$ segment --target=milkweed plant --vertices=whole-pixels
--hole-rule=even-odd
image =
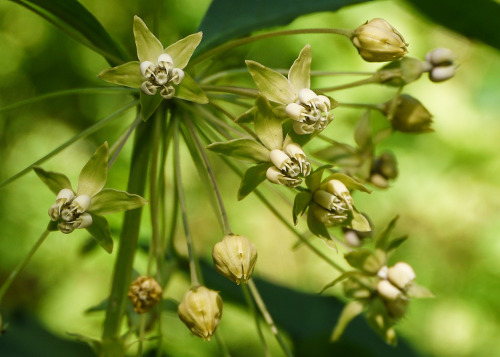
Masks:
[[[47,225],[31,250],[0,286],[0,303],[13,282],[50,234],[70,235],[76,230],[85,229],[107,253],[117,247],[109,296],[105,298],[102,338],[78,336],[91,344],[98,356],[125,356],[130,346],[155,337],[158,350],[169,347],[161,344],[162,332],[169,327],[160,323],[163,302],[170,299],[168,289],[172,269],[188,269],[191,283],[182,300],[175,302],[178,317],[196,338],[217,343],[225,355],[229,355],[216,328],[224,322],[223,308],[225,292],[216,290],[205,283],[199,267],[200,251],[211,253],[215,270],[243,290],[247,297],[250,311],[256,315],[256,333],[263,339],[259,316],[263,318],[285,355],[294,355],[293,347],[283,337],[253,279],[253,274],[259,274],[258,247],[244,231],[233,232],[224,202],[253,195],[283,223],[300,243],[331,268],[332,280],[317,288],[319,293],[338,285],[345,305],[331,334],[331,344],[341,340],[343,331],[354,317],[363,314],[372,329],[387,343],[396,344],[396,326],[415,299],[432,297],[432,293],[421,285],[410,262],[392,260],[391,256],[407,238],[391,235],[399,217],[387,222],[375,222],[356,200],[362,195],[366,201],[374,190],[389,190],[398,173],[397,157],[390,151],[379,149],[379,144],[397,132],[407,135],[424,134],[432,131],[432,115],[419,100],[403,92],[406,86],[427,74],[431,82],[445,81],[453,77],[457,66],[452,52],[445,48],[431,49],[425,58],[409,57],[407,38],[392,26],[389,19],[375,18],[361,19],[349,29],[324,28],[275,31],[229,40],[221,44],[203,47],[204,37],[201,31],[186,36],[171,44],[165,44],[150,29],[154,26],[137,16],[130,16],[130,34],[135,38],[136,52],[130,61],[115,47],[107,48],[100,43],[91,46],[107,59],[109,66],[95,73],[105,88],[128,88],[134,99],[114,115],[134,108],[137,118],[123,136],[109,148],[107,141],[98,147],[80,172],[78,182],[71,183],[66,174],[45,170],[44,163],[54,152],[0,185],[4,186],[25,174],[37,176],[56,195],[52,202],[40,202],[39,209],[48,212]],[[335,73],[311,69],[316,49],[305,42],[287,69],[280,69],[246,58],[240,58],[235,70],[233,57],[225,64],[225,52],[266,38],[316,33],[345,38],[359,54],[359,61],[380,62],[378,69],[371,73],[353,73],[367,78],[317,89],[312,78],[324,75],[331,79]],[[191,219],[181,167],[180,147],[186,145],[212,200],[217,219],[209,229],[220,229],[220,241],[194,248],[198,237],[190,231]],[[134,132],[134,137],[127,192],[106,187],[107,176],[114,175],[112,164]],[[344,120],[335,110],[343,105],[360,109],[353,134],[355,145],[330,139],[325,130]],[[342,103],[339,92],[361,86],[367,92],[376,91],[379,86],[393,88],[391,96],[381,103]],[[223,197],[215,173],[223,165],[240,177],[237,197]],[[126,211],[122,228],[115,240],[104,215]],[[179,214],[188,255],[180,254],[172,242]],[[285,215],[275,208],[277,201],[260,191],[261,187],[291,198]],[[147,271],[134,270],[134,255],[138,249],[148,249],[150,263]],[[146,248],[137,246],[142,224],[150,224],[152,234]],[[374,128],[371,119],[373,112],[382,113],[385,126]],[[324,240],[331,249],[325,252],[315,247],[314,240]],[[150,222],[140,220],[143,209],[150,209]],[[302,221],[308,232],[302,234],[295,226]],[[167,181],[175,184],[173,192],[165,190]],[[123,319],[128,321],[129,332],[123,333]],[[168,157],[173,161],[173,168],[166,165]],[[93,126],[92,133],[102,126]],[[75,137],[65,147],[79,139]]]

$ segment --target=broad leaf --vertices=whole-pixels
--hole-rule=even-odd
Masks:
[[[298,57],[294,62],[292,66],[289,71],[289,79],[290,83],[297,93],[304,88],[310,88],[310,79],[311,57],[311,49],[310,45],[306,45],[301,51]]]
[[[304,214],[312,198],[312,193],[309,191],[303,191],[298,193],[295,197],[292,211],[293,219],[295,225],[297,224],[298,216],[300,216]]]
[[[163,53],[163,47],[160,41],[154,36],[142,19],[137,16],[134,16],[134,20],[133,29],[134,35],[137,51],[137,55],[140,62],[147,61],[154,62],[156,65],[158,57]]]
[[[73,190],[71,184],[70,180],[64,175],[56,172],[46,171],[42,168],[38,166],[34,166],[33,169],[37,175],[47,186],[51,191],[57,195],[62,189],[68,189]]]
[[[255,162],[255,163],[270,162],[269,151],[264,146],[253,140],[249,139],[237,139],[226,142],[220,142],[211,144],[206,147],[212,151],[246,161]]]
[[[91,197],[98,193],[104,186],[107,179],[109,149],[106,141],[104,144],[99,147],[80,172],[79,180],[78,181],[77,196],[83,195],[87,195]]]
[[[93,220],[92,224],[88,227],[86,229],[99,244],[103,247],[106,252],[111,253],[113,249],[113,242],[109,225],[108,221],[103,217],[95,214],[91,214]]]
[[[334,329],[331,337],[331,341],[334,342],[338,340],[351,320],[360,314],[364,310],[365,306],[362,302],[355,300],[348,303],[344,308]]]
[[[93,197],[89,211],[96,214],[103,215],[111,214],[117,212],[134,209],[143,206],[149,202],[140,196],[122,191],[107,188],[102,190]]]
[[[110,83],[121,85],[133,88],[140,88],[142,83],[145,79],[142,75],[140,69],[140,65],[138,61],[132,61],[121,65],[104,70],[96,77]]]
[[[297,95],[286,78],[281,74],[273,70],[254,61],[246,60],[247,67],[257,87],[266,98],[274,102],[285,104],[295,102]]]
[[[185,72],[184,78],[176,90],[175,97],[181,99],[194,102],[201,104],[205,104],[209,102],[209,101],[205,93],[199,86],[192,78],[190,75]]]
[[[166,53],[172,57],[174,67],[182,69],[186,67],[194,51],[199,44],[202,38],[202,32],[197,32],[199,33],[192,34],[180,40],[169,46],[165,49],[165,53]]]
[[[256,187],[266,179],[266,173],[271,164],[267,163],[263,163],[258,165],[257,165],[250,168],[246,171],[242,179],[238,192],[238,200],[241,200],[254,190]]]
[[[264,97],[259,95],[255,103],[257,110],[256,109],[254,124],[256,133],[261,142],[270,150],[277,149],[282,149],[283,141],[283,135],[281,123],[281,120],[275,116],[268,100]]]

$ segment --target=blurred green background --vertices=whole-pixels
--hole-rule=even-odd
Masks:
[[[500,355],[500,241],[497,233],[500,229],[500,162],[499,158],[500,124],[497,114],[500,110],[500,57],[498,51],[452,32],[423,17],[407,3],[376,1],[345,8],[337,12],[306,15],[295,20],[287,28],[322,27],[354,28],[369,19],[382,16],[401,32],[409,44],[410,55],[421,59],[435,46],[453,49],[460,67],[454,79],[437,85],[424,78],[408,86],[404,92],[416,97],[434,114],[434,133],[423,135],[394,134],[380,149],[391,149],[399,160],[400,175],[390,189],[356,196],[357,207],[370,215],[377,228],[381,228],[396,214],[401,215],[395,234],[409,234],[410,238],[393,257],[392,263],[401,260],[409,262],[417,271],[417,282],[433,290],[436,299],[413,301],[407,317],[397,326],[398,334],[423,356],[455,357]],[[6,338],[26,343],[25,356],[45,356],[66,355],[51,350],[52,338],[69,339],[67,332],[100,337],[103,313],[83,314],[87,308],[99,304],[108,294],[116,250],[111,256],[99,250],[81,254],[88,240],[84,231],[67,236],[57,233],[51,235],[10,290],[3,302],[2,316],[6,321],[30,321],[18,328],[14,322]],[[24,99],[63,89],[104,86],[95,76],[108,65],[104,59],[26,9],[10,2],[0,2],[0,108]],[[102,93],[61,97],[0,113],[0,182],[16,173],[82,130],[117,110],[133,98],[125,94]],[[259,250],[256,276],[299,292],[315,294],[338,274],[304,247],[294,248],[294,236],[252,196],[240,202],[235,201],[239,178],[229,172],[216,156],[211,156],[229,213],[233,230],[250,238]],[[53,194],[31,173],[0,190],[0,277],[2,282],[19,260],[23,258],[47,223],[47,210],[54,200]],[[348,71],[374,71],[381,65],[362,62],[353,47],[345,38],[323,35],[301,35],[288,38],[269,39],[246,47],[238,52],[269,67],[288,68],[303,46],[310,42],[313,52],[313,70]],[[82,4],[89,9],[126,51],[133,55],[132,16],[138,13],[148,24],[154,11],[153,2],[84,0]],[[207,196],[197,179],[196,171],[186,154],[183,173],[196,249],[200,256],[209,259],[212,245],[222,238],[215,215],[200,201]],[[114,142],[134,119],[132,110],[95,134],[73,145],[43,165],[47,169],[65,173],[73,181],[95,148],[104,141]],[[182,2],[166,2],[158,37],[166,44],[195,31],[209,5],[209,1],[187,0]],[[253,321],[241,305],[226,304],[220,330],[230,348],[247,349],[248,356],[259,352],[258,340]],[[174,313],[167,313],[164,320],[167,347],[173,356],[209,356],[218,354],[216,342],[204,343],[191,336]],[[335,120],[324,133],[337,141],[353,143],[352,132],[360,110],[339,108],[335,110]],[[331,94],[337,101],[379,103],[391,97],[393,89],[367,86]],[[108,187],[125,190],[131,143],[129,142],[110,173]],[[165,295],[179,300],[189,285],[185,274],[174,275]],[[330,77],[313,81],[313,88],[348,82],[350,77]],[[31,335],[32,318],[53,336]],[[316,239],[314,245],[342,261],[342,249],[338,254]],[[122,215],[109,216],[114,235],[119,232]],[[146,268],[146,254],[139,254],[135,268],[142,273]],[[150,233],[146,212],[140,239],[146,242]],[[12,354],[0,337],[0,356],[18,356]],[[274,340],[266,333],[274,355],[281,355]],[[185,251],[182,232],[175,238],[180,251]],[[279,208],[287,217],[291,216],[286,204]],[[322,148],[326,144],[319,142],[307,149]],[[81,344],[82,356],[92,354]],[[73,345],[68,345],[73,356],[78,353]],[[326,295],[339,293],[331,288]]]

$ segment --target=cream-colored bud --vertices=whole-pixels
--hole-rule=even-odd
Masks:
[[[316,106],[320,109],[326,112],[329,112],[331,107],[331,103],[328,97],[327,97],[323,95],[318,95],[317,98],[317,102]]]
[[[159,56],[157,61],[158,65],[166,69],[173,67],[173,60],[171,56],[165,53],[164,53]]]
[[[273,164],[280,170],[284,170],[289,163],[291,162],[290,158],[286,153],[282,151],[277,149],[273,149],[270,153],[270,159]]]
[[[81,213],[85,211],[90,207],[91,203],[91,198],[87,195],[80,195],[75,198],[71,203],[69,207],[70,211],[76,211],[76,213]]]
[[[62,205],[67,202],[69,202],[74,199],[75,195],[73,191],[70,189],[62,189],[58,194],[56,198],[56,203],[60,205]]]
[[[369,62],[376,62],[393,61],[402,57],[408,53],[407,48],[408,45],[400,33],[386,21],[380,18],[376,18],[357,28],[353,33],[351,39],[363,59]]]
[[[156,304],[161,300],[162,293],[162,289],[156,280],[151,277],[145,276],[140,276],[132,282],[129,288],[128,296],[134,307],[134,311],[139,314],[145,313],[153,309]]]
[[[354,203],[349,191],[345,185],[340,181],[335,179],[331,179],[333,180],[329,180],[326,184],[326,191],[343,199],[346,204],[348,204],[349,208],[352,209],[352,207],[353,203]]]
[[[286,106],[285,110],[288,116],[292,119],[299,122],[303,120],[304,119],[302,115],[305,111],[304,107],[296,103],[291,103]]]
[[[295,132],[296,133],[300,135],[304,135],[313,133],[315,130],[314,124],[310,124],[302,123],[297,121],[293,123],[293,128]]]
[[[408,264],[404,262],[398,262],[393,266],[389,268],[387,273],[387,277],[391,283],[400,289],[405,290],[410,287],[416,277],[416,275],[412,267]]]
[[[175,68],[171,70],[172,77],[171,80],[175,85],[181,84],[179,83],[184,79],[185,75],[184,71],[180,69],[176,68]]]
[[[81,214],[80,213],[79,217],[74,221],[80,224],[75,228],[79,228],[80,229],[89,227],[92,223],[93,221],[92,217],[89,213],[85,212]]]
[[[246,283],[251,276],[252,275],[257,258],[257,251],[254,245],[244,236],[230,234],[223,237],[223,239],[214,246],[212,254],[213,259],[216,270],[222,275],[235,282],[239,285],[242,282]]]
[[[206,340],[209,340],[215,331],[221,319],[223,303],[221,298],[218,293],[203,286],[198,286],[190,289],[185,295],[178,307],[178,314],[180,318],[184,323],[190,329],[192,333]]]
[[[167,99],[171,99],[175,94],[175,90],[173,86],[169,85],[170,86],[165,86],[161,89],[160,94],[163,98]]]
[[[436,67],[432,69],[429,73],[429,77],[431,81],[436,82],[440,82],[445,81],[451,78],[455,75],[456,69],[453,65],[449,65],[451,66],[440,67]]]
[[[52,221],[56,221],[59,219],[60,215],[60,205],[56,204],[53,204],[49,209],[48,213]]]
[[[155,95],[157,91],[157,86],[148,81],[144,81],[141,85],[141,90],[144,94],[151,95]]]
[[[402,297],[402,292],[396,287],[393,285],[387,280],[380,280],[377,284],[377,290],[383,299],[391,301],[398,299],[401,295]]]
[[[453,53],[450,49],[444,48],[437,48],[427,53],[426,57],[426,61],[430,63],[431,65],[436,66],[448,66],[453,64],[455,57]]]
[[[60,231],[65,234],[68,234],[74,231],[76,228],[77,223],[75,222],[67,222],[63,221],[63,222],[58,223],[57,227],[59,230]]]
[[[388,267],[385,265],[381,267],[377,273],[377,276],[382,279],[387,279]]]
[[[295,143],[290,143],[292,144],[287,145],[285,149],[286,154],[291,158],[296,160],[298,163],[300,168],[300,172],[305,176],[309,175],[311,171],[311,166],[307,159],[305,154],[300,145],[299,145]]]
[[[277,184],[281,184],[280,179],[280,178],[284,177],[280,170],[273,166],[271,168],[270,166],[266,172],[266,178],[271,182]]]
[[[300,102],[308,105],[312,105],[312,104],[317,102],[317,100],[318,96],[312,90],[307,88],[304,88],[300,90],[299,89],[298,96]]]
[[[334,195],[326,191],[322,190],[317,190],[314,194],[313,198],[315,202],[324,208],[330,210],[339,208],[338,207],[339,199]]]
[[[142,74],[144,77],[148,77],[152,74],[153,74],[155,69],[155,65],[152,62],[148,61],[144,61],[140,63],[140,70]]]

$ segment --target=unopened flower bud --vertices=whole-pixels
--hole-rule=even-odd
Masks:
[[[427,65],[429,66],[429,77],[431,81],[436,82],[441,82],[449,79],[454,76],[456,70],[456,66],[454,64],[455,57],[452,51],[446,48],[437,48],[427,53],[426,58]]]
[[[230,234],[223,237],[222,241],[218,242],[213,249],[212,255],[215,267],[218,272],[229,279],[239,284],[242,282],[246,283],[251,276],[252,275],[257,258],[257,251],[254,245],[244,236]]]
[[[134,311],[139,314],[145,313],[153,309],[156,304],[161,300],[162,293],[162,289],[156,280],[151,277],[145,276],[140,276],[132,282],[129,289],[128,296],[134,307]]]
[[[56,198],[56,204],[61,205],[61,207],[64,203],[69,202],[74,199],[75,195],[73,191],[70,189],[62,189],[58,194]]]
[[[190,289],[185,295],[178,307],[178,314],[180,318],[184,323],[190,329],[192,333],[206,340],[209,340],[215,331],[220,321],[222,313],[222,299],[216,291],[207,288],[203,286],[198,286]]]
[[[393,266],[388,269],[387,276],[389,281],[394,285],[400,289],[404,291],[410,287],[416,277],[415,273],[412,267],[408,264],[404,262],[398,262]]]
[[[412,96],[402,94],[398,99],[391,121],[392,127],[396,130],[403,132],[414,133],[423,133],[433,131],[430,127],[432,123],[432,116],[422,103]],[[385,113],[387,114],[391,111],[392,101],[386,102],[386,108]]]
[[[402,57],[408,53],[407,48],[408,45],[400,33],[386,21],[380,18],[376,18],[358,27],[353,33],[351,39],[363,59],[369,62],[378,62],[393,61]]]
[[[455,75],[456,69],[454,66],[447,66],[445,67],[436,67],[432,69],[429,73],[429,77],[431,81],[436,82],[440,82],[445,81],[451,78]]]
[[[370,173],[369,181],[374,185],[380,188],[387,188],[389,185],[389,180],[395,179],[398,175],[398,170],[396,157],[390,152],[386,151],[373,161]]]
[[[173,60],[171,56],[166,53],[162,53],[158,58],[157,62],[159,66],[160,66],[166,69],[173,67]]]
[[[394,300],[398,299],[402,294],[402,293],[398,288],[393,285],[387,280],[380,280],[377,284],[377,290],[383,299],[391,301]]]
[[[145,77],[149,77],[150,75],[154,73],[154,71],[155,67],[153,63],[149,61],[144,61],[140,63],[140,70],[143,76]]]

